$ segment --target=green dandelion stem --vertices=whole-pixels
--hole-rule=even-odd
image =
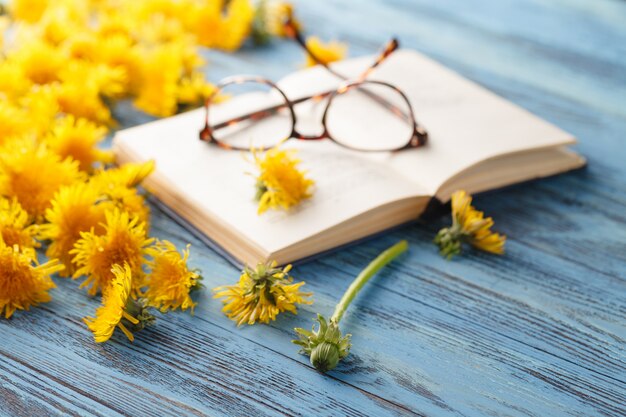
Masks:
[[[336,307],[334,314],[329,321],[319,314],[316,320],[320,327],[316,330],[314,325],[311,331],[300,328],[295,329],[298,339],[291,341],[301,347],[300,352],[309,356],[311,364],[321,372],[326,372],[336,367],[339,362],[349,354],[351,346],[350,333],[343,336],[338,324],[349,305],[364,285],[383,267],[407,250],[408,246],[407,242],[403,240],[383,252],[364,269],[351,284]]]
[[[361,289],[378,271],[404,252],[408,249],[408,244],[406,240],[402,240],[383,252],[376,258],[364,269],[361,272],[351,284],[336,307],[333,316],[331,317],[331,321],[339,322],[343,316],[346,310],[357,294]]]

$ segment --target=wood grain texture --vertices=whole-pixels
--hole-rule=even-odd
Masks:
[[[238,329],[220,313],[220,305],[207,290],[198,295],[199,306],[194,316],[177,313],[159,317],[156,325],[139,333],[133,345],[117,334],[107,345],[96,346],[81,319],[95,310],[99,300],[87,298],[74,281],[57,279],[52,303],[0,322],[0,416],[36,415],[184,415],[273,416],[289,415],[386,416],[411,415],[472,416],[626,416],[626,79],[626,2],[614,0],[505,0],[390,0],[301,2],[295,5],[306,26],[323,38],[335,37],[350,42],[352,55],[370,53],[395,34],[406,47],[415,48],[574,134],[581,140],[576,149],[590,160],[586,170],[478,196],[475,204],[496,218],[498,229],[509,236],[504,258],[471,252],[449,263],[440,257],[430,239],[449,219],[445,213],[299,267],[295,272],[315,294],[315,305],[302,308],[298,316],[284,315],[272,325]],[[371,282],[348,311],[341,327],[353,334],[353,353],[328,376],[315,372],[291,343],[294,326],[310,327],[315,312],[330,312],[348,283],[373,256],[402,237],[410,241],[410,251]],[[259,49],[245,49],[233,55],[210,51],[208,75],[214,80],[235,73],[258,73],[275,79],[297,68],[303,57],[297,47],[286,42]],[[192,264],[201,268],[208,288],[236,280],[237,270],[153,206],[153,235],[181,244],[192,242]],[[143,122],[148,118],[123,105],[117,112],[125,127]]]

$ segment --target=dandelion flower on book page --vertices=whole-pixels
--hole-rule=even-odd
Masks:
[[[305,176],[305,172],[299,169],[300,160],[295,158],[295,150],[286,150],[275,148],[269,150],[261,157],[253,150],[254,159],[259,171],[257,178],[255,199],[258,203],[258,214],[262,214],[269,209],[282,209],[287,210],[313,195],[311,189],[315,182]]]

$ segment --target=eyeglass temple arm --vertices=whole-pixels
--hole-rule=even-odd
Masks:
[[[286,106],[283,104],[261,109],[223,122],[213,126],[211,130],[217,130],[236,123],[249,119],[260,119],[271,116]],[[341,74],[335,71],[326,64],[322,63],[308,48],[301,35],[292,22],[288,20],[285,27],[289,35],[293,37],[312,57],[317,62],[318,62],[330,72],[343,80],[349,79]],[[373,70],[398,48],[399,45],[396,39],[392,39],[386,46],[371,66],[361,73],[357,79],[360,81],[364,80]],[[321,99],[336,91],[335,89],[310,96],[302,97],[291,101],[292,106],[313,99]],[[367,90],[361,89],[364,93],[395,113],[397,114],[397,108],[382,98]],[[400,111],[400,114],[406,119],[409,117]],[[208,129],[208,119],[206,123]]]
[[[345,80],[349,80],[349,78],[332,69],[327,63],[317,57],[313,51],[308,47],[304,38],[292,18],[288,17],[284,23],[284,27],[287,35],[295,40],[316,63],[322,66],[328,71],[339,78]],[[366,79],[372,71],[390,56],[393,52],[399,48],[399,44],[398,39],[394,38],[388,42],[373,64],[364,70],[355,80],[362,81]],[[405,120],[410,120],[409,116],[388,101],[365,88],[358,88],[362,93]]]
[[[290,17],[284,22],[284,27],[287,35],[295,40],[316,63],[324,67],[328,71],[339,78],[347,81],[349,78],[331,68],[327,63],[322,60],[308,47],[304,38],[291,17]],[[358,76],[356,79],[360,81],[364,80],[372,71],[399,47],[398,39],[394,38],[388,42],[383,50],[379,55],[374,63]]]
[[[259,120],[270,116],[287,106],[284,104],[273,106],[257,110],[223,122],[215,125],[210,130],[218,130],[233,124],[249,119],[255,119]],[[316,57],[307,46],[301,34],[297,29],[290,18],[285,23],[285,27],[287,34],[298,42],[313,59],[333,74],[344,80],[349,80],[345,76],[335,71]],[[362,81],[379,65],[399,47],[398,42],[394,37],[386,46],[374,62],[357,77],[357,81]],[[384,106],[394,113],[402,116],[406,121],[409,117],[396,107],[382,98],[371,92],[361,88],[364,94],[370,97]],[[320,100],[328,96],[336,91],[336,89],[335,89],[309,96],[302,97],[291,101],[291,105],[296,105],[312,99]],[[206,123],[205,130],[209,129],[209,123],[207,118]]]

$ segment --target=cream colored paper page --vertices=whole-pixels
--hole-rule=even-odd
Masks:
[[[196,110],[175,117],[118,132],[114,145],[141,160],[155,159],[157,173],[166,179],[169,184],[175,188],[178,194],[187,198],[179,204],[194,204],[200,211],[210,213],[221,222],[249,239],[257,246],[270,253],[286,248],[290,245],[318,234],[327,229],[384,204],[426,194],[394,171],[375,162],[364,160],[360,154],[337,150],[335,146],[325,141],[305,142],[293,141],[300,149],[298,156],[302,161],[302,166],[316,183],[313,197],[290,212],[268,212],[258,216],[256,203],[252,200],[255,193],[255,179],[249,174],[256,172],[249,153],[224,150],[200,141],[197,136],[203,120],[203,110]]]
[[[435,195],[444,182],[466,169],[489,159],[508,154],[561,146],[575,143],[575,139],[569,134],[508,101],[416,52],[408,50],[400,50],[395,52],[370,75],[369,79],[386,81],[402,89],[408,97],[414,108],[417,119],[429,131],[430,139],[426,147],[394,153],[380,153],[367,155],[367,157],[389,166],[427,190],[430,195]],[[312,94],[338,86],[342,82],[322,68],[316,67],[289,75],[279,83],[292,98]],[[333,68],[345,75],[356,76],[372,62],[372,56],[337,63]],[[362,121],[350,119],[350,114],[345,114],[345,123],[359,123]]]

